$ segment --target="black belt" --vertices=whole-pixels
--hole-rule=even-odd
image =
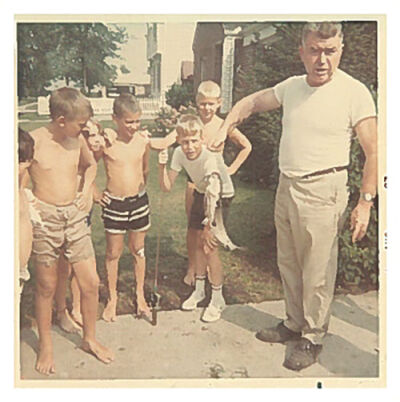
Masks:
[[[301,177],[302,179],[306,179],[315,176],[324,175],[326,174],[339,172],[348,168],[348,166],[341,166],[339,167],[335,167],[323,170],[317,171]]]

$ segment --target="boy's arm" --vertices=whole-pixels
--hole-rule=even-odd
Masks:
[[[27,187],[29,181],[29,177],[30,178],[28,169],[26,169],[23,173],[21,177],[21,179],[19,185],[19,189],[22,189]]]
[[[97,203],[104,207],[105,206],[110,202],[109,198],[107,196],[104,192],[99,190],[95,181],[93,183],[93,202]],[[96,163],[101,159],[104,158],[104,149],[100,149],[102,150],[92,152]]]
[[[275,95],[273,88],[269,88],[257,92],[246,97],[237,102],[225,119],[209,146],[210,150],[217,150],[225,140],[229,131],[231,131],[244,120],[254,113],[264,112],[279,108],[281,105]]]
[[[162,138],[151,138],[150,141],[150,145],[151,149],[156,150],[162,150],[169,147],[170,146],[176,142],[177,133],[176,130],[174,130],[171,132],[166,136]]]
[[[144,183],[146,186],[149,173],[149,160],[150,148],[150,144],[149,142],[146,146],[146,149],[143,156],[143,173]]]
[[[172,170],[167,171],[167,167],[166,167],[168,160],[168,151],[169,150],[165,149],[159,153],[159,181],[161,189],[165,192],[169,192],[171,189],[179,173],[179,172],[176,171],[171,169]]]
[[[80,209],[84,209],[89,202],[90,191],[91,187],[94,183],[96,175],[97,170],[97,166],[96,161],[92,153],[89,149],[84,139],[80,136],[80,159],[79,164],[82,168],[84,170],[83,175],[83,186],[81,194],[77,200],[77,204]]]
[[[238,129],[234,129],[234,130],[228,133],[228,137],[240,150],[236,157],[227,170],[230,175],[232,175],[236,173],[247,158],[252,150],[252,146],[250,142]]]

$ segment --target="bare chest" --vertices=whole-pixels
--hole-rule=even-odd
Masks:
[[[105,158],[106,163],[111,163],[114,165],[122,166],[127,165],[135,165],[141,162],[144,156],[145,150],[146,149],[144,144],[138,141],[133,141],[127,144],[119,141],[116,141],[113,145],[104,152]]]
[[[32,165],[32,169],[39,169],[42,171],[62,171],[65,173],[73,173],[77,172],[80,158],[80,147],[78,142],[75,144],[62,145],[54,141],[50,141],[36,148],[35,151],[34,161]]]
[[[203,130],[203,134],[204,144],[208,147],[214,139],[217,132],[220,126],[220,123],[210,123],[205,126]],[[217,151],[222,152],[224,148],[224,142],[218,149]]]

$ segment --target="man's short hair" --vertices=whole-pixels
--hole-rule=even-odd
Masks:
[[[179,137],[185,137],[197,135],[199,132],[201,136],[203,132],[203,125],[201,121],[197,116],[188,114],[181,117],[178,121],[176,127],[176,131]]]
[[[118,117],[121,117],[127,112],[135,114],[137,113],[141,113],[141,109],[139,104],[135,97],[132,95],[128,93],[122,93],[114,100],[113,107],[113,114]]]
[[[210,80],[201,82],[197,90],[196,99],[201,98],[220,98],[221,96],[221,90],[219,85],[213,81]]]
[[[318,37],[323,38],[321,39],[326,39],[334,37],[339,34],[340,38],[343,38],[342,24],[338,22],[330,22],[324,21],[326,22],[310,22],[305,24],[302,31],[302,44],[304,45],[305,41],[307,37],[310,33],[316,33]]]
[[[21,163],[30,161],[33,159],[34,151],[34,140],[28,132],[20,128],[18,128],[18,162]]]
[[[86,115],[90,117],[93,116],[93,110],[91,105],[88,99],[83,96],[81,92],[73,88],[63,87],[52,92],[50,98],[49,103],[50,115],[53,120],[57,119],[58,117],[63,116],[68,120],[72,120],[80,115]]]

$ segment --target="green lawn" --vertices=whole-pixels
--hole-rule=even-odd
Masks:
[[[273,191],[260,189],[255,186],[235,180],[236,196],[231,206],[228,225],[228,231],[236,244],[243,246],[247,250],[233,252],[221,251],[221,258],[226,272],[224,292],[227,303],[259,302],[265,300],[278,299],[282,297],[282,290],[276,265],[275,240],[273,224]],[[186,216],[184,208],[185,178],[183,174],[179,176],[171,193],[162,193],[158,185],[157,172],[157,154],[152,151],[148,189],[152,212],[152,226],[146,239],[146,249],[147,263],[146,286],[147,293],[151,291],[154,275],[157,234],[158,225],[160,225],[161,239],[160,237],[159,292],[162,296],[161,305],[163,309],[172,309],[179,308],[181,301],[192,291],[182,280],[187,267],[186,236]],[[119,296],[117,314],[134,312],[134,280],[132,268],[132,259],[126,247],[120,261],[118,286]],[[95,205],[93,215],[92,234],[96,255],[98,272],[101,280],[99,314],[101,314],[106,298],[104,258],[105,254],[105,240],[99,205]],[[21,305],[21,322],[26,325],[33,316],[33,279],[25,287]],[[100,189],[105,188],[105,175],[102,161],[100,161],[96,181]],[[40,123],[22,123],[21,127],[29,131],[41,124]],[[112,122],[102,122],[107,128]]]

